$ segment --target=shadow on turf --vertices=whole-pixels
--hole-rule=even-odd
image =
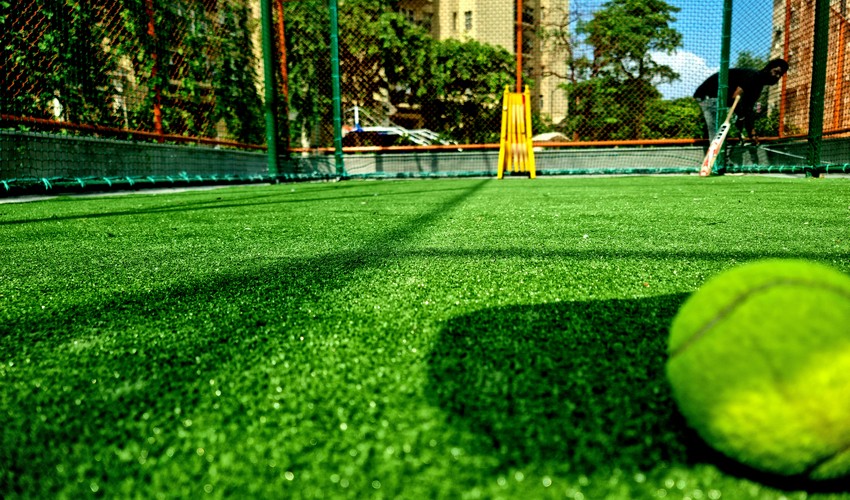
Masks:
[[[688,429],[689,437],[693,447],[698,450],[702,462],[713,464],[724,473],[729,475],[748,479],[779,490],[789,491],[804,491],[808,493],[850,493],[850,477],[819,481],[814,481],[804,477],[794,476],[781,476],[764,472],[744,466],[726,457],[720,453],[712,449]]]
[[[341,191],[358,185],[335,185],[331,188],[316,188],[308,190],[299,190],[296,195],[289,191],[281,191],[270,194],[256,195],[241,193],[225,193],[215,192],[220,196],[199,201],[187,202],[170,202],[146,208],[108,212],[95,212],[62,216],[54,215],[47,217],[28,219],[6,220],[0,220],[0,226],[47,222],[58,222],[72,220],[94,219],[180,212],[190,212],[290,204],[296,204],[319,201],[330,202],[336,202],[344,200],[368,200],[377,195],[373,192],[366,192],[333,196],[314,196],[318,192],[333,189]],[[381,193],[383,197],[401,197],[425,193],[434,193],[458,191],[466,191],[466,188],[453,188],[443,189],[413,190],[385,193]],[[131,194],[145,194],[142,190]],[[311,197],[301,197],[305,194],[311,195]],[[266,201],[256,201],[265,197]]]
[[[664,372],[668,326],[687,295],[677,294],[649,298],[514,306],[487,309],[451,319],[444,327],[430,355],[428,393],[437,404],[449,412],[451,421],[480,435],[484,448],[481,452],[494,454],[504,467],[543,461],[569,465],[571,470],[586,474],[618,468],[625,471],[648,471],[662,463],[690,465],[711,463],[727,474],[759,482],[778,489],[817,492],[847,491],[846,482],[812,482],[804,479],[776,477],[742,467],[711,450],[686,426],[675,406]]]

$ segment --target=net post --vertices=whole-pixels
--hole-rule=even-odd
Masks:
[[[733,0],[724,0],[723,7],[721,44],[720,67],[718,74],[717,116],[715,122],[717,125],[723,123],[728,110],[728,75],[730,62],[731,40],[731,31]],[[722,146],[714,164],[722,166],[726,164],[725,154],[725,145]],[[709,131],[712,138],[717,132],[717,128],[713,131]]]
[[[160,64],[159,56],[160,54],[160,46],[156,32],[155,13],[153,0],[145,0],[145,9],[148,21],[147,30],[147,34],[151,39],[154,49],[151,55],[152,65],[151,74],[151,78],[154,82],[154,100],[152,109],[154,120],[154,132],[158,135],[157,142],[164,143],[164,133],[162,113],[162,86],[159,82],[163,76],[159,74]]]
[[[791,7],[791,0],[785,0],[784,13],[783,46],[783,54],[782,58],[787,62],[790,58],[790,43],[791,21],[792,8]],[[784,137],[785,133],[787,106],[787,85],[788,77],[782,79],[781,88],[779,114],[779,121],[778,136],[780,139]]]
[[[289,121],[289,78],[288,71],[285,26],[285,15],[284,0],[276,0],[273,7],[277,10],[279,14],[276,19],[277,25],[276,24],[279,54],[280,89],[282,93],[283,101],[282,105],[278,110],[284,119],[285,126],[282,131],[281,138],[284,158],[288,162],[290,158],[291,141]]]
[[[525,141],[525,145],[527,152],[527,156],[529,176],[532,179],[536,178],[536,170],[532,137],[533,133],[532,129],[531,110],[531,99],[529,86],[526,85],[523,97],[524,117],[526,134]]]
[[[338,0],[329,0],[330,26],[331,68],[333,114],[334,142],[334,154],[336,174],[341,177],[346,176],[344,164],[342,146],[342,133],[340,75],[339,48],[338,7]]]
[[[273,16],[271,0],[261,0],[261,27],[264,82],[264,107],[267,150],[267,166],[270,177],[277,178],[279,174],[277,145],[278,140],[277,119],[276,113],[277,89],[275,83],[275,75],[272,33],[273,33]]]
[[[498,160],[498,165],[497,178],[502,180],[504,173],[504,163],[506,159],[508,140],[507,136],[508,114],[509,87],[507,84],[503,93],[502,106],[502,113],[500,139],[500,146]]]
[[[816,0],[815,11],[815,26],[813,46],[811,89],[809,108],[809,123],[807,161],[811,168],[806,174],[808,178],[813,175],[819,176],[819,171],[821,160],[821,147],[823,131],[824,97],[826,81],[830,12],[828,0]]]

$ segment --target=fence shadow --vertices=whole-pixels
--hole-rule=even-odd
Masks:
[[[503,467],[545,462],[557,463],[575,473],[589,474],[617,469],[627,472],[649,471],[664,463],[688,465],[711,463],[730,475],[746,478],[780,489],[815,492],[847,491],[846,482],[812,482],[797,478],[776,477],[745,468],[713,451],[687,427],[673,400],[664,372],[668,328],[686,293],[638,299],[624,299],[503,307],[486,309],[448,320],[433,348],[429,366],[428,396],[449,413],[449,421],[480,435],[487,449],[479,451],[494,455]]]

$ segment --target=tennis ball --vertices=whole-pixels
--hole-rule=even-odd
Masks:
[[[685,302],[672,323],[666,369],[675,400],[688,423],[704,441],[727,456],[753,468],[778,475],[824,479],[841,477],[850,473],[850,277],[824,265],[800,260],[778,260],[774,259],[745,264],[722,273],[711,279]]]

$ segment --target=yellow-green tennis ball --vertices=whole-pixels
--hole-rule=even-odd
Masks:
[[[765,260],[730,269],[711,279],[685,302],[672,323],[666,369],[675,400],[690,426],[709,444],[727,456],[751,467],[780,475],[827,479],[850,475],[850,277],[826,266],[801,260]]]

